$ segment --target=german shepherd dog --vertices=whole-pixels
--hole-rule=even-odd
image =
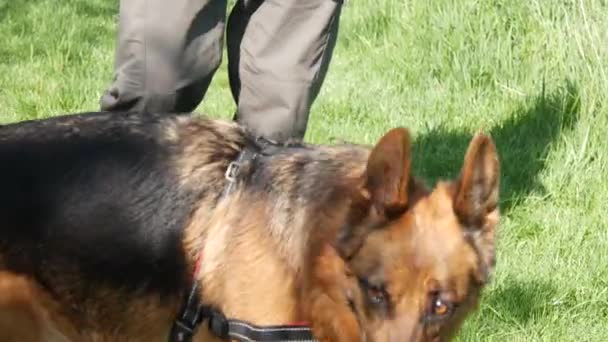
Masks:
[[[168,341],[189,292],[224,317],[260,327],[288,326],[300,320],[317,341],[447,341],[456,334],[467,315],[477,307],[482,290],[494,268],[494,235],[499,219],[499,160],[492,138],[480,133],[471,140],[458,179],[439,182],[429,189],[411,173],[410,138],[407,128],[392,128],[373,146],[296,144],[271,148],[262,144],[236,123],[193,115],[173,115],[93,112],[66,115],[0,126],[0,341]],[[199,325],[193,333],[192,341],[239,339],[232,335],[217,335],[210,325]],[[257,152],[241,163],[236,181],[225,172],[246,148]],[[226,193],[228,183],[235,185]]]

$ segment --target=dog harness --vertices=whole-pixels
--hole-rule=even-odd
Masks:
[[[236,340],[244,342],[270,341],[275,342],[317,342],[306,322],[297,322],[286,325],[258,326],[239,320],[226,318],[222,312],[210,306],[202,305],[198,295],[199,291],[197,282],[202,262],[202,253],[199,253],[192,279],[192,285],[185,297],[183,305],[178,316],[174,322],[169,337],[169,342],[190,342],[198,326],[202,321],[207,320],[209,329],[217,338]],[[231,193],[239,177],[239,171],[243,163],[250,162],[265,151],[271,151],[278,147],[276,143],[261,137],[254,143],[246,144],[239,154],[235,161],[231,162],[226,171],[225,176],[227,183],[222,194],[222,198]]]

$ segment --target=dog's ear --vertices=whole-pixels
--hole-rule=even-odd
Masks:
[[[497,208],[499,196],[499,162],[496,148],[491,138],[481,133],[474,137],[469,146],[466,153],[463,166],[458,179],[457,188],[454,200],[454,208],[459,219],[470,228],[480,228],[484,223],[486,216]]]
[[[390,217],[398,215],[402,213],[407,209],[408,201],[408,187],[411,181],[410,169],[411,165],[411,148],[410,135],[407,129],[403,128],[394,128],[386,133],[379,141],[372,150],[368,160],[366,172],[366,182],[365,189],[368,193],[371,201],[374,206],[380,214],[386,217]]]
[[[456,184],[456,190],[453,204],[456,215],[464,227],[466,235],[471,238],[481,256],[483,264],[479,276],[481,281],[485,281],[495,262],[494,243],[495,230],[499,219],[498,203],[499,199],[500,166],[496,148],[491,138],[481,133],[474,137],[469,146],[466,153],[463,166]]]
[[[386,133],[372,149],[368,159],[364,175],[362,188],[358,188],[353,197],[353,204],[350,217],[347,224],[343,226],[339,233],[337,241],[337,248],[343,258],[348,259],[360,245],[368,232],[370,227],[369,223],[362,223],[369,218],[385,220],[392,218],[403,213],[408,208],[408,192],[411,181],[410,168],[410,134],[405,128],[395,128]],[[376,210],[370,215],[370,204]]]

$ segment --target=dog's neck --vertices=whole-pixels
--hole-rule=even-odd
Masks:
[[[289,262],[294,269],[300,268],[301,260],[290,251],[303,249],[298,244],[309,240],[304,237],[316,226],[324,226],[327,220],[342,220],[334,216],[344,216],[349,204],[349,191],[359,184],[363,175],[369,151],[366,147],[353,145],[339,145],[337,146],[309,146],[305,148],[287,148],[270,155],[258,155],[245,169],[232,192],[224,197],[220,196],[212,211],[207,207],[194,211],[188,233],[193,254],[201,248],[207,238],[212,232],[214,225],[220,224],[225,225],[225,229],[243,234],[252,229],[264,231],[277,244],[276,248]],[[223,180],[224,189],[229,181]]]
[[[203,297],[211,301],[222,298],[224,303],[211,303],[219,305],[230,314],[256,320],[261,309],[259,302],[264,302],[257,297],[256,309],[246,309],[247,293],[262,293],[274,288],[271,298],[291,298],[283,306],[271,305],[273,312],[264,312],[270,324],[273,320],[295,315],[294,289],[297,275],[301,272],[311,243],[311,234],[335,235],[346,219],[350,203],[350,191],[359,184],[364,171],[369,151],[366,147],[341,145],[337,146],[315,146],[282,149],[271,155],[260,156],[256,158],[231,193],[219,199],[213,207],[203,206],[195,210],[186,231],[185,247],[192,264],[202,255],[200,282],[203,288]],[[250,283],[232,287],[235,276],[240,271],[251,275]],[[224,301],[228,292],[242,295],[237,304]],[[263,286],[266,290],[252,291],[258,286]]]

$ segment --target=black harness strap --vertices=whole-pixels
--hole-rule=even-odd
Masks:
[[[259,327],[240,320],[228,319],[219,311],[207,306],[201,305],[198,293],[198,277],[202,260],[202,252],[198,259],[192,278],[192,287],[186,296],[184,304],[172,327],[169,338],[169,342],[190,342],[198,325],[204,320],[208,319],[208,328],[216,336],[223,339],[234,339],[244,342],[270,341],[275,342],[316,342],[310,328],[302,324],[279,326],[271,326]],[[223,198],[232,192],[237,181],[242,165],[252,161],[265,151],[270,153],[278,147],[275,142],[259,137],[255,145],[247,144],[241,151],[235,161],[230,163],[225,174],[227,184],[222,194]]]
[[[268,326],[260,327],[249,324],[245,322],[234,320],[229,320],[229,331],[228,333],[231,338],[246,342],[253,341],[275,341],[312,342],[316,341],[309,328],[305,326]]]
[[[232,319],[226,319],[221,312],[207,308],[206,316],[208,319],[208,326],[211,332],[216,336],[223,339],[232,339],[244,342],[316,342],[309,327],[301,324],[264,326],[257,326],[240,320]]]

